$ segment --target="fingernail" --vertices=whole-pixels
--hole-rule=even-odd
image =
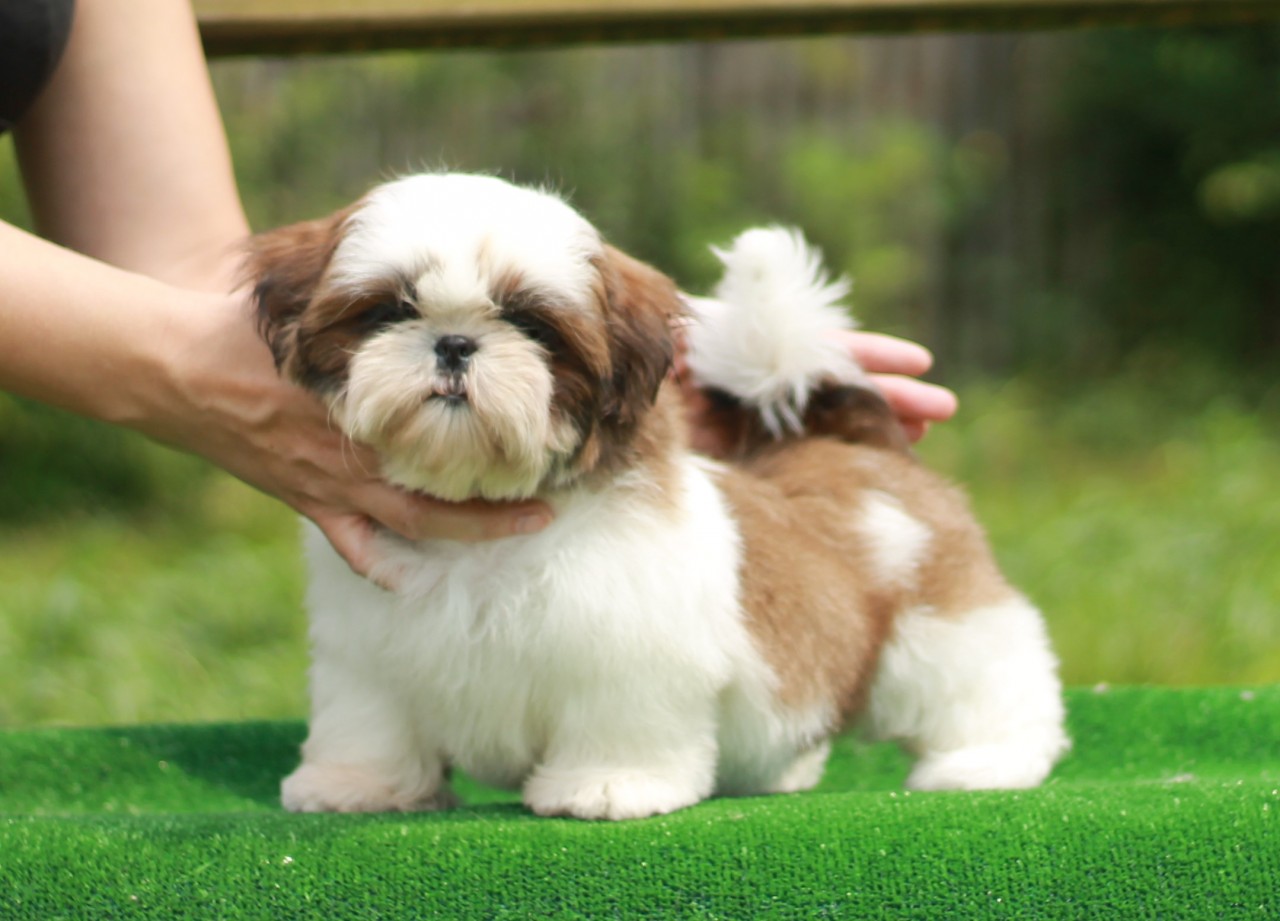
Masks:
[[[543,530],[551,521],[549,516],[537,513],[522,515],[516,518],[512,525],[512,533],[520,535],[534,534]]]

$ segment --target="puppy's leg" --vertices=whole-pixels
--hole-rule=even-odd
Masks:
[[[297,812],[354,812],[417,811],[447,808],[455,803],[445,784],[445,765],[403,712],[397,696],[319,660],[313,668],[313,712],[308,739],[303,747],[303,764],[282,782],[282,802],[286,809]]]
[[[523,799],[528,807],[540,815],[558,815],[589,819],[629,819],[668,813],[693,804],[709,796],[714,782],[716,751],[713,700],[677,700],[654,697],[641,701],[604,692],[576,702],[574,712],[565,714],[553,736],[545,758],[524,785]]]
[[[980,789],[1033,787],[1043,781],[1059,757],[1069,748],[1056,663],[1039,612],[1021,597],[954,615],[923,608],[902,614],[882,655],[869,704],[868,723],[875,737],[900,740],[919,759],[906,782],[913,789]]]
[[[789,793],[807,791],[816,786],[822,778],[831,749],[830,740],[825,740],[799,754],[777,781],[767,792],[776,793]]]

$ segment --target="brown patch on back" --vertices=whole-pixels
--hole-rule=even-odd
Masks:
[[[716,432],[716,441],[724,456],[740,460],[776,446],[779,442],[807,436],[828,436],[844,442],[910,453],[910,443],[896,415],[879,391],[867,386],[831,383],[817,387],[809,396],[802,419],[804,434],[786,433],[779,437],[765,427],[757,409],[735,396],[715,388],[703,389],[707,400],[703,422]]]
[[[865,386],[831,384],[819,387],[810,396],[803,419],[804,429],[808,435],[832,437],[842,442],[892,450],[905,453],[910,452],[910,443],[896,414],[878,391]]]
[[[870,557],[850,539],[849,529],[834,524],[832,516],[849,516],[852,504],[844,493],[856,494],[846,487],[827,497],[794,495],[786,476],[762,479],[732,470],[719,481],[734,511],[743,541],[741,592],[748,628],[761,652],[778,677],[782,702],[799,709],[832,702],[843,715],[859,707],[899,599],[877,586],[871,575]]]
[[[918,463],[896,451],[843,444],[827,437],[781,443],[722,476],[719,482],[736,514],[743,540],[742,592],[749,631],[781,682],[780,696],[789,706],[802,707],[832,702],[846,719],[861,710],[882,647],[898,614],[918,606],[931,605],[942,617],[1007,599],[1013,593],[999,572],[963,496]],[[932,533],[913,579],[906,582],[878,573],[874,546],[858,528],[868,496],[878,492],[894,496],[908,513]]]

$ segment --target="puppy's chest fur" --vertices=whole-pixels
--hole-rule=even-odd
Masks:
[[[739,539],[734,522],[705,465],[690,458],[679,464],[669,497],[636,501],[652,491],[639,471],[595,493],[572,493],[559,505],[555,522],[541,534],[478,545],[386,543],[385,551],[400,575],[401,589],[394,597],[349,574],[319,533],[310,533],[312,636],[319,670],[330,657],[360,669],[367,680],[392,689],[428,746],[481,779],[508,785],[519,782],[557,736],[573,736],[576,712],[607,695],[621,708],[657,689],[690,684],[690,693],[712,696],[739,676],[764,675],[738,604]]]

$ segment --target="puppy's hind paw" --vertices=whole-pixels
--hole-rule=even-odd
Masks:
[[[282,782],[282,803],[287,810],[294,812],[387,812],[432,811],[455,807],[458,801],[445,786],[429,790],[419,785],[402,788],[371,768],[349,765],[330,765],[304,764]]]
[[[692,805],[703,798],[698,791],[685,784],[658,774],[632,770],[616,770],[593,773],[578,771],[550,772],[540,771],[530,778],[524,787],[523,798],[529,809],[542,816],[567,816],[591,820],[621,820],[661,815]]]
[[[1058,754],[1014,744],[986,744],[940,752],[926,753],[915,766],[906,780],[906,787],[915,790],[964,790],[1023,789],[1037,786],[1047,777]]]

